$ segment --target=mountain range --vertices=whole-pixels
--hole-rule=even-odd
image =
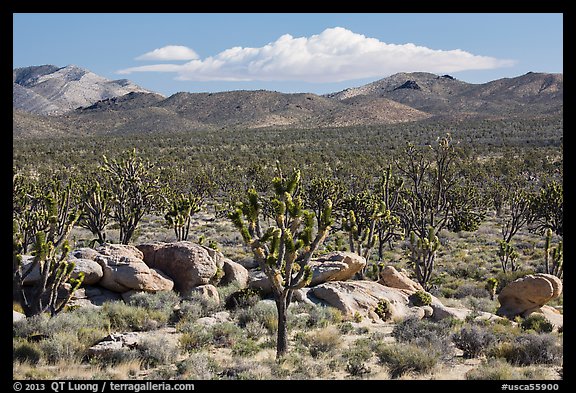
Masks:
[[[236,127],[247,128],[274,127],[311,128],[380,125],[423,120],[433,118],[470,118],[538,117],[563,114],[563,74],[529,73],[513,78],[504,78],[481,84],[473,84],[458,80],[451,76],[420,72],[395,74],[368,84],[325,95],[306,93],[290,94],[264,90],[250,91],[243,90],[212,93],[179,93],[166,97],[142,88],[127,80],[109,80],[77,66],[58,67],[53,65],[45,65],[13,69],[13,133],[14,137],[33,136],[55,136],[139,132],[150,132],[208,128]]]

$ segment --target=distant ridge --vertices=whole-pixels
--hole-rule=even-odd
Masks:
[[[309,93],[284,93],[262,90],[251,91],[243,90],[212,93],[190,93],[182,92],[166,97],[141,88],[127,80],[110,81],[87,70],[74,66],[62,67],[46,65],[15,69],[13,75],[13,135],[17,137],[30,136],[56,136],[139,132],[148,133],[177,130],[233,128],[287,128],[314,129],[328,127],[369,126],[411,122],[437,118],[461,119],[471,117],[485,119],[494,119],[512,117],[539,117],[563,114],[563,74],[528,73],[514,78],[505,78],[481,84],[472,84],[461,81],[449,75],[438,75],[421,72],[396,74],[365,85],[321,96]]]
[[[121,96],[133,92],[150,92],[125,79],[115,80],[109,80],[85,69],[72,65],[60,68],[53,65],[44,65],[13,69],[13,108],[34,114],[51,115],[57,115],[65,113],[80,107],[89,106],[100,100]]]

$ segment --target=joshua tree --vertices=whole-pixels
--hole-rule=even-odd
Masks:
[[[561,240],[556,247],[551,247],[552,235],[552,229],[548,228],[546,231],[545,248],[545,272],[548,274],[552,274],[562,279],[563,273],[563,244]]]
[[[112,195],[111,212],[112,218],[119,224],[119,241],[123,244],[128,244],[144,214],[152,212],[158,205],[162,191],[159,182],[158,176],[153,173],[151,163],[136,156],[136,149],[123,153],[124,157],[110,161],[104,156],[104,163],[100,168],[107,177],[107,185]]]
[[[531,230],[539,234],[546,233],[548,228],[559,236],[563,236],[563,185],[553,180],[548,182],[541,188],[539,193],[533,199],[530,208],[530,222]]]
[[[37,213],[34,217],[38,224],[31,227],[38,228],[33,235],[33,253],[34,257],[31,263],[24,265],[22,256],[24,252],[24,239],[21,222],[17,217],[13,219],[13,287],[16,296],[27,316],[31,316],[47,312],[54,315],[62,311],[70,299],[73,293],[84,280],[81,272],[77,278],[71,278],[75,263],[65,260],[70,249],[67,239],[72,228],[80,216],[80,211],[73,206],[71,193],[72,187],[70,182],[66,187],[62,188],[58,182],[53,182],[50,189],[40,198],[35,199],[41,201],[42,207],[37,209]],[[39,272],[39,277],[29,291],[24,289],[24,281],[36,268]]]
[[[438,237],[439,232],[445,228],[450,229],[462,224],[470,225],[467,230],[475,229],[482,219],[485,208],[479,198],[468,198],[473,194],[466,183],[463,175],[461,162],[449,134],[439,139],[436,146],[428,146],[428,153],[419,149],[413,143],[408,143],[403,156],[396,160],[396,166],[400,172],[406,179],[402,193],[402,207],[400,211],[401,220],[405,229],[405,233],[411,233],[409,245],[411,251],[410,255],[419,283],[426,288],[434,266],[436,252],[439,246]]]
[[[99,181],[95,181],[91,186],[85,184],[81,194],[81,202],[82,213],[77,224],[81,227],[88,229],[93,235],[98,236],[94,240],[101,244],[106,243],[106,234],[105,230],[110,216],[111,198],[111,193],[101,187]]]
[[[491,301],[492,300],[494,300],[496,292],[496,290],[498,286],[498,281],[497,279],[492,277],[492,278],[487,279],[485,286],[486,289],[489,293]]]
[[[273,224],[266,229],[262,228],[262,199],[253,187],[247,193],[247,201],[238,203],[236,209],[228,215],[241,234],[245,243],[250,247],[261,269],[270,281],[278,313],[277,358],[281,357],[286,353],[288,344],[287,327],[287,309],[291,301],[293,291],[306,286],[312,280],[312,273],[309,264],[313,254],[323,242],[330,231],[332,201],[327,200],[321,214],[315,237],[313,234],[315,223],[314,213],[304,208],[302,199],[297,195],[300,184],[300,170],[295,170],[286,178],[277,165],[278,176],[272,179],[274,194],[270,200],[274,216]]]
[[[366,259],[366,265],[358,274],[359,279],[364,279],[366,271],[374,246],[378,240],[377,226],[383,219],[390,223],[392,216],[390,210],[387,209],[384,201],[379,201],[375,195],[366,190],[360,194],[351,195],[345,200],[345,205],[349,210],[347,215],[343,223],[343,229],[348,232],[350,250],[362,256]]]
[[[172,227],[178,241],[187,240],[191,222],[191,217],[201,209],[201,198],[190,193],[186,194],[181,194],[173,197],[170,207],[165,215],[165,219],[170,227]]]

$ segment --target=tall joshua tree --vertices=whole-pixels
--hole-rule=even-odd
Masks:
[[[37,228],[31,236],[34,240],[32,247],[34,257],[31,263],[24,265],[22,256],[25,251],[24,243],[23,222],[22,217],[13,217],[13,286],[15,294],[28,317],[46,312],[54,315],[62,311],[70,299],[74,291],[79,287],[83,280],[83,273],[79,274],[77,278],[73,278],[74,263],[66,260],[70,248],[67,241],[70,232],[80,215],[80,211],[74,206],[72,195],[72,186],[70,182],[65,188],[57,182],[52,182],[43,195],[33,198],[39,206],[36,210],[37,214],[32,217],[37,223],[29,227]],[[35,281],[30,291],[24,291],[24,281],[36,268],[39,272],[40,278]],[[25,219],[32,219],[29,215]],[[66,282],[70,287],[65,286]]]
[[[144,215],[153,211],[157,208],[160,202],[160,197],[163,191],[160,184],[158,175],[154,173],[152,164],[136,155],[136,148],[129,152],[124,152],[122,158],[110,160],[103,156],[104,163],[100,168],[106,176],[107,186],[112,194],[110,206],[112,218],[119,224],[119,241],[123,244],[128,244],[132,237],[140,221]]]
[[[270,200],[274,216],[273,224],[266,229],[262,228],[263,207],[261,198],[253,187],[247,193],[247,201],[238,203],[236,209],[228,215],[241,234],[245,243],[250,247],[261,269],[270,281],[278,313],[277,358],[282,357],[287,351],[288,344],[287,327],[287,309],[291,301],[293,291],[306,286],[312,280],[312,273],[309,264],[313,254],[323,242],[330,231],[332,202],[327,200],[319,218],[316,233],[314,237],[315,217],[313,212],[304,209],[302,199],[297,195],[301,180],[300,170],[295,170],[286,178],[282,173],[278,164],[278,176],[273,178],[274,194]]]

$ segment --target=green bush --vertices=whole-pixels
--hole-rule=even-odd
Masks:
[[[152,337],[150,338],[145,338],[139,343],[137,348],[140,354],[140,358],[142,359],[142,365],[149,368],[171,363],[175,360],[179,352],[175,345],[174,346],[170,340],[166,340],[162,337]]]
[[[371,369],[365,364],[371,359],[373,354],[368,340],[364,339],[359,339],[351,346],[344,352],[343,357],[346,363],[346,371],[351,375],[357,377],[361,377],[371,372]]]
[[[53,364],[61,361],[74,362],[78,362],[84,355],[85,346],[79,342],[76,336],[66,332],[56,332],[51,337],[41,341],[39,345],[47,362]]]
[[[270,334],[276,333],[278,325],[278,320],[276,307],[274,304],[259,302],[255,306],[236,310],[235,314],[239,325],[243,328],[250,322],[256,322],[268,330]]]
[[[304,343],[309,350],[312,357],[316,358],[323,354],[325,354],[333,351],[340,345],[340,334],[336,327],[332,326],[328,326],[328,327],[313,331],[307,334],[304,340]]]
[[[39,363],[42,357],[42,351],[38,348],[37,344],[21,340],[13,342],[13,361],[17,361],[22,363],[26,362],[35,365]]]
[[[390,373],[391,378],[397,378],[409,372],[424,373],[431,371],[436,365],[438,361],[438,355],[424,348],[411,344],[380,344],[376,350],[376,355],[381,363],[387,366]]]
[[[159,310],[149,309],[143,307],[126,304],[119,302],[110,302],[103,305],[102,310],[109,320],[111,329],[117,331],[143,331],[156,329],[166,324],[169,318],[168,314]]]
[[[191,353],[189,357],[184,360],[177,363],[177,371],[181,378],[181,379],[196,380],[208,380],[215,379],[220,370],[217,362],[208,354],[201,352],[197,352],[195,353]]]
[[[432,298],[430,294],[426,292],[419,290],[409,296],[409,302],[415,306],[426,306],[431,304],[432,302]]]
[[[261,348],[253,339],[248,338],[246,339],[241,339],[236,342],[232,347],[232,354],[235,356],[246,357],[251,356],[259,352]]]
[[[234,310],[238,308],[252,307],[261,300],[261,291],[254,288],[244,288],[233,293],[228,296],[225,303],[225,308],[228,310]]]
[[[191,352],[209,346],[212,342],[212,336],[210,332],[205,330],[203,326],[197,324],[197,329],[189,330],[184,331],[181,335],[179,341],[181,348],[185,351]]]
[[[128,300],[128,304],[130,305],[144,308],[148,310],[158,310],[168,314],[169,316],[173,311],[174,307],[180,303],[180,298],[178,294],[172,291],[162,291],[155,293],[141,292],[133,294]]]
[[[212,335],[212,344],[218,347],[231,347],[239,340],[242,335],[242,330],[237,325],[227,322],[216,324],[209,329]]]
[[[545,369],[534,367],[522,367],[518,369],[500,359],[490,359],[487,361],[483,361],[481,365],[469,371],[465,375],[466,380],[541,380],[539,381],[550,379],[550,377]]]
[[[560,364],[563,358],[562,346],[557,341],[556,337],[552,334],[542,333],[538,334],[527,333],[517,336],[513,342],[502,342],[491,349],[488,353],[488,357],[501,358],[514,365],[525,366],[539,364]]]
[[[521,328],[526,331],[531,330],[535,331],[537,333],[548,333],[552,332],[553,328],[553,324],[546,319],[544,315],[538,314],[532,314],[523,320],[521,324]]]
[[[486,352],[497,340],[497,338],[489,328],[473,325],[471,326],[462,328],[459,332],[455,333],[452,337],[453,342],[457,348],[462,350],[464,358],[475,358]]]
[[[206,298],[197,293],[191,293],[186,299],[181,302],[179,312],[178,310],[179,319],[182,320],[195,321],[200,318],[208,316],[223,309],[221,305],[212,299]]]
[[[392,312],[390,303],[385,299],[381,299],[378,303],[374,310],[375,313],[384,321],[388,320],[392,317]]]
[[[416,317],[408,317],[393,327],[392,336],[399,342],[413,344],[428,350],[444,357],[448,357],[452,355],[453,351],[451,344],[451,339],[450,335],[452,330],[452,321],[448,319],[443,320],[439,322],[435,322],[425,319],[421,320]]]

